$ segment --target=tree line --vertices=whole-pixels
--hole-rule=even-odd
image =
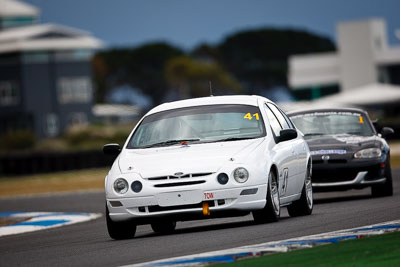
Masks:
[[[106,94],[112,89],[122,85],[129,85],[134,88],[139,88],[143,94],[150,96],[154,104],[158,104],[164,101],[167,96],[172,94],[178,99],[205,96],[209,95],[209,82],[212,81],[213,94],[256,94],[278,87],[287,87],[287,73],[288,65],[287,60],[290,55],[332,51],[336,49],[334,44],[329,38],[301,30],[285,29],[262,28],[253,30],[240,31],[229,36],[218,44],[212,45],[204,43],[190,51],[186,51],[165,42],[155,42],[136,47],[114,48],[98,52],[92,60],[96,90],[96,102],[104,102]]]

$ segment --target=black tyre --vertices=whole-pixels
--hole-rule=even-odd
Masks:
[[[271,171],[269,174],[266,200],[266,204],[264,208],[260,210],[253,211],[252,214],[255,222],[260,223],[275,222],[279,220],[280,214],[280,205],[279,192],[277,178],[275,172]]]
[[[288,212],[291,217],[302,216],[311,214],[313,209],[313,201],[312,180],[311,181],[312,172],[311,165],[309,164],[307,168],[306,176],[305,179],[301,194],[301,198],[299,200],[295,201],[287,207]]]
[[[386,162],[385,171],[385,175],[386,179],[385,183],[371,186],[371,192],[373,197],[377,197],[392,196],[393,194],[393,188],[392,175],[390,163],[390,155],[388,155]]]
[[[116,222],[112,221],[109,215],[109,211],[107,205],[106,207],[106,219],[107,227],[109,235],[112,239],[119,240],[126,239],[130,239],[134,237],[136,232],[136,224],[130,221],[118,222]]]
[[[174,221],[159,221],[161,222],[156,222],[151,224],[151,227],[155,233],[163,234],[167,234],[171,233],[175,230],[176,226],[176,222]]]

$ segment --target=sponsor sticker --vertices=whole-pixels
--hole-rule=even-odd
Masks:
[[[352,116],[361,117],[363,116],[359,113],[349,112],[326,111],[328,112],[313,112],[301,114],[298,114],[290,117],[294,119],[294,118],[311,117],[320,116],[337,115],[345,115]]]
[[[310,151],[310,154],[313,155],[322,155],[333,154],[337,154],[341,155],[346,154],[347,151],[344,149],[332,149],[328,150],[322,150]]]

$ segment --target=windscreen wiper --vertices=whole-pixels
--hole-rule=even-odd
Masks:
[[[146,146],[140,147],[143,148],[147,148],[156,147],[167,146],[176,144],[186,142],[191,142],[200,141],[200,139],[178,139],[174,140],[169,140],[152,144]]]
[[[259,137],[229,137],[231,138],[221,139],[215,140],[214,142],[232,141],[243,140],[250,139],[254,139]]]

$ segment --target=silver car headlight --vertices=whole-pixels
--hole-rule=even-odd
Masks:
[[[236,168],[233,173],[234,179],[239,183],[244,183],[248,180],[249,174],[249,173],[246,168],[240,167],[238,168]]]
[[[377,158],[381,157],[382,153],[381,149],[377,148],[368,148],[359,151],[354,154],[354,157],[357,158]]]
[[[128,190],[129,188],[128,183],[125,179],[121,178],[119,178],[114,181],[114,185],[113,186],[116,193],[121,194],[125,194]]]

